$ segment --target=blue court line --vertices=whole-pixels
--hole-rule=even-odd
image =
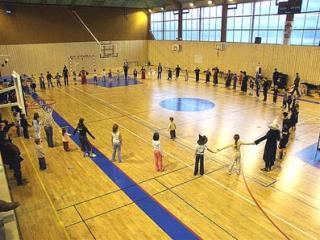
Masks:
[[[183,223],[172,214],[154,198],[133,181],[128,175],[115,165],[102,153],[95,147],[93,145],[93,151],[97,156],[91,159],[123,192],[142,210],[165,232],[173,239],[182,240],[189,240],[202,239]],[[53,111],[53,117],[56,123],[61,127],[67,127],[71,132],[75,131],[73,127],[55,111]],[[33,99],[42,105],[46,103],[35,93],[32,94]],[[80,144],[79,138],[73,135],[70,137],[78,146]],[[147,232],[149,230],[145,228]]]

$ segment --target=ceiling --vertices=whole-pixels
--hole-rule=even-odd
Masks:
[[[20,4],[31,4],[54,5],[78,6],[88,6],[111,7],[135,8],[156,8],[172,6],[177,7],[180,3],[184,7],[188,7],[188,3],[193,2],[195,3],[195,6],[202,6],[207,5],[207,1],[201,0],[2,0],[1,2],[5,4],[11,4],[9,3]],[[252,0],[226,0],[224,1],[232,3],[239,2],[243,2],[254,1]],[[225,0],[212,0],[213,4],[220,4]]]

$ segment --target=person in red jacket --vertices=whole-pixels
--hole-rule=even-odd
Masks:
[[[82,69],[79,74],[79,75],[81,79],[81,84],[86,84],[87,82],[86,76],[89,74],[86,70],[85,71],[83,67]]]

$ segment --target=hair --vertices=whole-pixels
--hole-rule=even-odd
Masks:
[[[64,126],[62,129],[62,135],[64,135],[67,131],[67,130]]]
[[[119,126],[116,124],[114,124],[112,128],[113,133],[116,133],[118,130]]]
[[[158,132],[155,132],[153,135],[153,139],[154,141],[158,141],[160,137]]]
[[[240,138],[240,135],[239,134],[235,134],[233,138],[234,138],[235,142],[235,144],[237,144]]]
[[[35,120],[36,120],[40,117],[39,114],[40,113],[35,112],[33,118]]]
[[[39,140],[41,139],[37,138],[34,140],[35,144],[39,145],[41,141]]]
[[[82,126],[84,125],[84,118],[80,118],[78,124]]]
[[[172,117],[170,117],[169,120],[172,121],[175,119]]]
[[[286,117],[288,116],[288,112],[283,112],[283,116]]]
[[[26,115],[22,113],[21,116],[21,118],[25,118],[26,116]],[[3,120],[3,122],[4,122],[4,121]]]

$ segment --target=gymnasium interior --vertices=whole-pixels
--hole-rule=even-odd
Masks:
[[[158,240],[163,239],[186,240],[202,239],[277,240],[320,240],[320,0],[14,0],[0,0],[0,240]]]

